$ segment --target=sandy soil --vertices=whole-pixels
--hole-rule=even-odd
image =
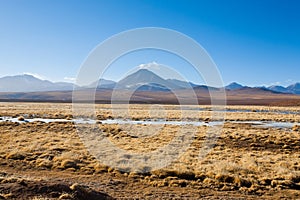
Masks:
[[[104,124],[96,124],[93,130],[102,132],[105,137],[119,147],[130,152],[149,152],[170,142],[175,136],[179,128],[187,135],[191,131],[195,132],[192,143],[180,157],[169,165],[161,169],[143,173],[135,171],[124,171],[104,164],[97,160],[93,154],[89,153],[73,122],[53,122],[49,123],[37,122],[26,123],[0,122],[0,199],[172,199],[300,199],[300,128],[296,126],[287,129],[257,127],[243,121],[250,120],[300,122],[299,107],[228,106],[230,112],[226,113],[224,126],[213,148],[205,158],[199,158],[199,154],[208,137],[214,137],[206,134],[209,127],[205,126],[198,127],[187,125],[182,129],[175,125],[166,125],[159,127],[157,134],[146,137],[139,138],[137,132],[156,129],[154,125],[135,125],[130,127]],[[183,117],[187,120],[210,121],[212,112],[210,106],[184,106],[184,112],[180,106],[164,106],[164,115],[161,114],[162,107],[157,107],[142,105],[131,105],[129,118],[138,120],[153,118],[165,118],[169,120],[179,120]],[[0,116],[16,116],[54,118],[72,118],[72,106],[68,104],[16,103],[0,103]],[[96,117],[99,119],[128,117],[125,105],[116,106],[113,111],[109,105],[97,105]],[[188,112],[188,117],[181,113]]]

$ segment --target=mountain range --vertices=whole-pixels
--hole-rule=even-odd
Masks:
[[[253,87],[256,88],[266,90],[267,90],[279,93],[294,94],[300,95],[300,83],[296,83],[286,87],[285,87],[278,85],[274,85],[267,87]],[[235,82],[234,82],[224,87],[228,90],[235,90],[245,88],[250,88],[252,87],[244,86]]]
[[[73,90],[74,85],[72,83],[62,82],[56,82],[56,83],[46,80],[42,80],[35,77],[31,75],[23,74],[25,75],[7,76],[0,78],[0,92],[30,92],[51,91],[60,91]]]
[[[175,79],[165,79],[159,76],[153,72],[149,70],[145,69],[141,69],[116,82],[111,80],[101,79],[92,83],[89,85],[80,87],[75,85],[71,83],[63,82],[53,82],[46,80],[42,80],[35,77],[31,75],[23,74],[25,75],[8,76],[0,78],[0,92],[38,92],[61,91],[71,91],[75,86],[84,89],[90,88],[105,89],[111,90],[113,89],[124,90],[147,91],[159,91],[161,92],[166,91],[177,90],[206,88],[207,89],[218,89],[216,88],[200,85],[198,85],[193,83]],[[224,87],[228,91],[242,90],[249,89],[253,89],[272,92],[276,93],[291,94],[295,94],[300,95],[300,83],[296,83],[287,87],[276,85],[268,87],[252,87],[244,86],[238,83],[234,82]]]

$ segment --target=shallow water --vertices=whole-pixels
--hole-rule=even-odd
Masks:
[[[59,119],[39,118],[28,119],[26,117],[23,121],[18,119],[19,118],[7,117],[0,117],[0,122],[6,122],[4,121],[23,123],[35,122],[38,121],[46,123],[55,122],[73,122],[79,124],[94,124],[98,123],[107,124],[118,124],[125,125],[123,124],[142,125],[182,125],[205,126],[214,126],[221,125],[224,123],[221,121],[204,122],[202,121],[173,121],[157,120],[141,120],[119,119],[108,119],[104,120],[86,119],[81,119],[83,118],[70,120],[66,119]],[[293,127],[295,125],[300,125],[300,123],[285,122],[265,121],[234,121],[230,123],[243,123],[250,124],[254,127],[267,128],[276,128],[289,129]]]
[[[299,123],[285,122],[266,122],[268,123],[264,123],[260,125],[255,125],[256,127],[271,128],[291,128],[295,125],[300,125]]]
[[[250,124],[255,127],[264,128],[280,128],[284,129],[288,128],[289,129],[293,127],[295,125],[300,125],[300,123],[284,122],[267,121],[236,121],[232,123],[243,123]]]
[[[39,121],[47,123],[54,122],[70,122],[73,120],[60,119],[56,119],[40,118],[26,118],[23,120],[19,120],[18,118],[8,117],[0,117],[0,122],[6,122],[4,121],[14,122],[23,123],[34,122]]]
[[[114,119],[101,120],[89,119],[81,119],[83,118],[70,120],[64,119],[54,119],[42,118],[38,118],[19,120],[18,118],[6,117],[0,117],[0,122],[4,122],[5,121],[23,123],[36,122],[38,121],[46,123],[55,122],[74,122],[80,124],[94,124],[98,122],[100,122],[104,124],[131,124],[152,125],[184,125],[205,126],[210,126],[221,125],[224,123],[222,122],[203,122],[197,121],[199,122],[189,121],[174,121],[154,120],[144,120],[146,121],[140,120],[134,120]]]
[[[184,125],[203,126],[210,126],[221,125],[224,123],[222,122],[203,122],[197,121],[199,122],[191,121],[175,121],[153,120],[150,121],[150,120],[143,121],[139,120],[140,121],[127,120],[119,119],[115,119],[113,120],[106,120],[100,121],[104,124],[132,124],[151,125]]]

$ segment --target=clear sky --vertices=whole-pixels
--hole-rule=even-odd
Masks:
[[[61,0],[0,0],[0,76],[30,73],[54,81],[65,81],[76,77],[82,63],[92,49],[101,42],[111,36],[125,30],[144,27],[162,27],[176,30],[193,38],[206,49],[219,68],[225,84],[235,81],[245,85],[268,85],[277,84],[286,85],[300,81],[299,75],[300,69],[300,1],[294,0],[241,0],[184,0],[180,1],[174,0]],[[123,62],[118,62],[120,66],[113,67],[105,74],[106,78],[117,80],[131,68],[144,63],[156,62],[175,68],[193,82],[201,83],[201,79],[189,71],[187,67],[183,67],[182,62],[157,52],[145,53],[144,57],[140,51],[135,58],[123,58]]]

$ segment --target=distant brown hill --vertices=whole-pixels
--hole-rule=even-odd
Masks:
[[[298,95],[289,94],[274,92],[266,89],[258,88],[249,88],[246,87],[234,90],[226,90],[227,102],[228,105],[276,105],[287,106],[300,105],[300,96]],[[177,89],[179,90],[167,91],[135,91],[130,97],[130,103],[148,103],[171,104],[178,104],[178,98],[186,104],[191,104],[196,101],[190,98],[191,91],[187,89]],[[25,93],[17,92],[13,93],[9,92],[4,92],[0,93],[0,101],[27,102],[72,102],[72,91],[51,91],[47,92],[29,92]],[[197,96],[198,102],[200,104],[211,104],[210,96],[208,87],[202,86],[194,88],[194,91]],[[95,103],[111,103],[112,89],[98,89],[95,94]],[[118,98],[114,98],[114,103],[127,103],[126,99],[121,97],[124,96],[130,92],[125,90],[116,90]],[[76,92],[80,94],[80,101],[83,102],[89,101],[88,96],[90,93],[90,89],[83,89]],[[173,92],[176,92],[176,97]]]

